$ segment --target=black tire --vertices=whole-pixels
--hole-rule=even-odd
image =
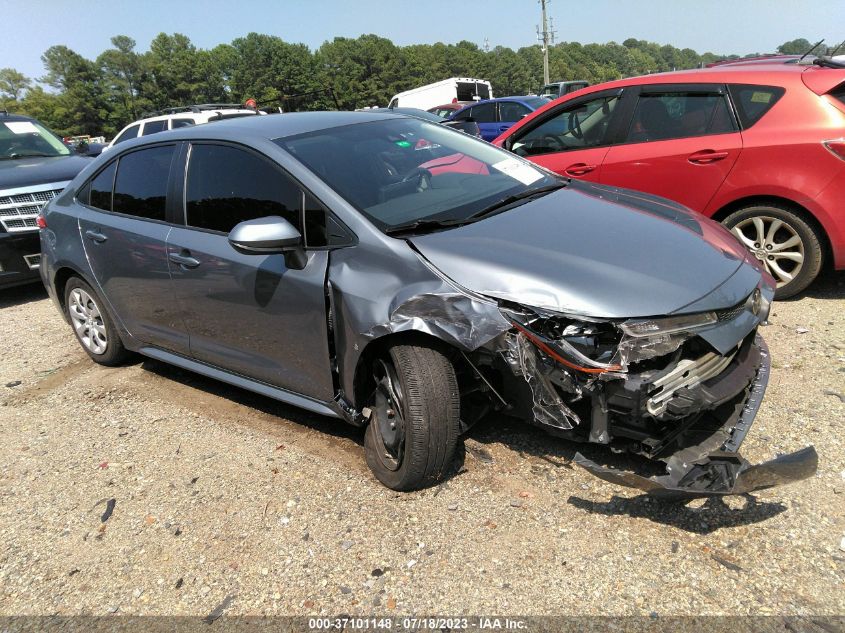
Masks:
[[[408,491],[428,486],[442,480],[448,472],[454,456],[460,431],[460,400],[458,386],[453,365],[443,353],[431,347],[415,345],[396,345],[391,347],[379,362],[394,370],[401,390],[401,399],[398,407],[401,411],[404,436],[398,442],[399,459],[393,459],[385,443],[380,430],[385,410],[376,400],[371,405],[372,414],[365,435],[366,460],[375,477],[388,488],[399,491]]]
[[[78,277],[71,277],[66,283],[64,301],[65,309],[75,335],[81,346],[91,359],[99,364],[107,366],[115,366],[124,362],[128,355],[113,321],[102,300],[89,284]],[[78,312],[75,307],[87,296],[87,300],[83,301],[88,311],[87,315]],[[84,315],[89,317],[91,325],[82,324],[80,320]],[[98,336],[96,332],[104,332],[105,336]],[[90,334],[87,341],[86,333]],[[83,294],[76,294],[78,290]],[[97,331],[93,329],[97,325]]]
[[[749,222],[756,218],[763,219],[766,227],[771,226],[770,220],[780,220],[783,224],[778,234],[783,241],[791,233],[798,236],[801,244],[793,248],[803,254],[803,261],[796,273],[793,261],[776,259],[777,253],[767,253],[765,243],[755,248],[754,244],[760,244],[759,242],[745,243],[749,249],[773,275],[778,283],[775,299],[783,299],[791,297],[803,291],[819,274],[823,260],[823,253],[821,238],[816,229],[791,207],[777,204],[757,204],[742,208],[725,218],[722,222],[726,227],[735,232],[749,226]],[[792,280],[784,280],[776,272],[769,268],[770,264],[765,260],[773,259],[783,271],[782,261],[788,268],[787,273],[794,273]]]

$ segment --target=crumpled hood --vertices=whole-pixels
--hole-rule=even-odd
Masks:
[[[746,251],[727,230],[710,220],[668,200],[621,189],[573,182],[571,186],[478,222],[448,230],[409,238],[412,244],[430,262],[452,280],[474,292],[528,306],[603,318],[643,317],[732,307],[749,295],[760,280],[760,271],[745,262]]]
[[[0,160],[0,190],[31,186],[46,183],[52,183],[70,181],[81,171],[92,162],[93,158],[75,155],[56,157],[35,157],[10,160]]]

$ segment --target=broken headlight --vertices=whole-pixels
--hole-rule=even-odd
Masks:
[[[596,374],[623,369],[614,360],[621,335],[617,327],[609,322],[589,321],[563,315],[544,317],[508,310],[503,312],[518,331],[549,357],[566,367],[585,373]]]
[[[619,357],[621,364],[625,366],[632,363],[666,355],[675,351],[688,339],[694,335],[696,329],[718,322],[717,315],[713,312],[677,316],[655,319],[642,319],[630,320],[620,324],[620,328],[625,335],[619,346]]]
[[[518,331],[549,357],[568,368],[590,374],[625,371],[629,364],[670,354],[675,351],[700,328],[717,322],[717,316],[713,312],[653,319],[632,319],[619,324],[611,322],[566,315],[542,316],[532,315],[507,309],[504,313]]]

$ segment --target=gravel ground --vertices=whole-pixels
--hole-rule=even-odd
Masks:
[[[91,363],[42,291],[37,286],[0,293],[0,435],[0,614],[153,614],[206,615],[223,603],[226,614],[478,614],[714,615],[718,614],[845,615],[845,379],[845,274],[829,274],[800,300],[777,303],[765,334],[774,359],[768,395],[742,451],[754,463],[814,443],[821,457],[818,475],[810,480],[743,498],[669,505],[599,480],[568,463],[580,447],[512,421],[491,418],[471,431],[459,469],[443,486],[411,494],[397,494],[380,486],[365,469],[361,431],[152,361],[109,369]]]

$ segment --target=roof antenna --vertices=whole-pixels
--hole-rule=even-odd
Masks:
[[[824,38],[820,40],[815,44],[800,57],[798,61],[799,63],[817,48],[818,46],[824,42]]]
[[[833,50],[828,53],[828,57],[833,57],[845,44],[845,40],[843,40],[840,44],[836,46]]]

